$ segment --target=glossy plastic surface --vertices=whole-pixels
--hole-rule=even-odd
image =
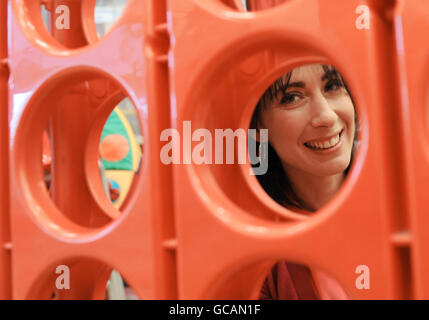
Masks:
[[[7,299],[48,299],[52,295],[56,265],[69,265],[74,278],[71,290],[58,298],[71,299],[102,298],[105,284],[112,267],[119,271],[142,299],[256,299],[265,276],[275,261],[282,259],[313,266],[335,277],[352,299],[429,299],[429,252],[427,196],[429,176],[428,127],[428,66],[429,51],[424,39],[428,29],[429,4],[425,0],[365,1],[371,11],[370,30],[355,28],[356,8],[362,0],[291,0],[271,9],[247,13],[237,0],[130,0],[121,18],[108,34],[98,40],[92,20],[95,0],[59,0],[48,2],[50,7],[65,3],[82,14],[71,16],[72,29],[48,33],[39,14],[41,0],[8,0],[0,3],[0,180],[1,218],[0,296]],[[285,71],[306,63],[329,63],[335,65],[345,78],[353,94],[360,121],[360,145],[349,176],[336,198],[311,218],[286,210],[272,201],[249,173],[250,165],[206,165],[186,164],[167,166],[160,161],[161,131],[172,126],[183,136],[183,121],[192,121],[192,129],[248,128],[254,106],[267,86]],[[121,215],[105,199],[96,164],[101,129],[113,107],[126,96],[130,97],[138,112],[144,137],[144,159],[132,195]],[[46,191],[41,172],[41,137],[48,126],[52,140],[55,183],[53,200]],[[356,288],[356,267],[364,264],[370,268],[370,291]]]
[[[141,298],[176,298],[173,251],[164,245],[164,241],[174,237],[171,226],[172,205],[167,201],[161,201],[162,197],[173,198],[170,191],[171,179],[170,168],[159,163],[159,131],[168,125],[168,106],[162,106],[168,95],[168,88],[160,87],[159,68],[166,69],[153,53],[158,46],[149,42],[167,38],[155,30],[155,9],[152,1],[131,1],[114,29],[101,39],[94,39],[90,25],[93,15],[88,9],[95,1],[58,1],[49,3],[51,8],[64,3],[79,14],[70,15],[70,30],[57,30],[53,36],[49,35],[39,15],[41,1],[25,1],[8,1],[9,35],[9,67],[11,71],[9,80],[10,158],[11,213],[11,229],[13,247],[12,297],[16,299],[36,298],[45,299],[51,297],[55,278],[55,267],[64,264],[70,266],[70,272],[75,280],[69,291],[62,298],[105,298],[97,288],[105,286],[112,267],[118,270]],[[137,109],[145,139],[144,151],[145,157],[131,197],[121,215],[106,199],[99,175],[97,160],[101,131],[110,112],[125,96],[129,97]],[[52,200],[45,189],[40,168],[42,131],[48,127],[53,147],[53,195]]]

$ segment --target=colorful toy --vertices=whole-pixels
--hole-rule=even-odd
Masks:
[[[114,204],[115,208],[119,209],[125,200],[128,193],[131,187],[135,174],[139,169],[141,157],[141,150],[134,133],[127,119],[119,108],[115,108],[111,115],[110,115],[102,132],[100,146],[100,153],[102,158],[106,176],[109,182],[110,197]]]

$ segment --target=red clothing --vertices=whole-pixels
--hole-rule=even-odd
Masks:
[[[319,299],[319,296],[310,272],[309,268],[304,266],[282,261],[275,265],[264,282],[260,295],[260,299],[266,300],[298,300],[302,299],[307,300],[312,300]]]
[[[261,290],[259,299],[264,300],[305,300],[328,299],[347,299],[347,295],[339,284],[332,278],[326,274],[320,271],[312,270],[305,266],[282,261],[276,264],[271,271],[265,281]]]

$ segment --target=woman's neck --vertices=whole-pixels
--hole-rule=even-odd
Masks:
[[[296,196],[303,202],[306,207],[315,211],[319,209],[330,201],[335,195],[341,186],[344,179],[344,173],[341,173],[328,176],[316,176],[302,171],[294,170],[287,170],[286,172]]]

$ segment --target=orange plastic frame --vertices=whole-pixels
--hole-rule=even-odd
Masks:
[[[335,277],[352,299],[429,299],[429,241],[426,193],[429,188],[429,158],[427,121],[429,48],[421,30],[429,30],[429,4],[424,0],[375,1],[371,0],[292,0],[274,8],[256,12],[245,12],[239,1],[203,0],[130,0],[121,18],[107,35],[98,40],[93,22],[95,0],[57,0],[53,1],[9,0],[0,3],[0,188],[1,212],[0,296],[5,299],[103,299],[105,286],[112,268],[117,269],[142,299],[256,299],[265,275],[275,262],[282,259],[315,267]],[[160,133],[168,127],[176,128],[182,136],[182,121],[192,121],[192,128],[247,128],[256,103],[266,87],[288,69],[307,63],[331,63],[338,68],[350,86],[359,116],[359,148],[349,175],[338,195],[315,216],[308,218],[287,210],[272,201],[249,173],[250,165],[205,165],[187,164],[167,166],[160,162]],[[139,113],[144,143],[144,159],[132,196],[121,213],[115,211],[104,197],[96,163],[96,152],[103,124],[116,103],[128,95]],[[62,3],[71,9],[71,29],[47,31],[39,13],[43,1],[51,11]],[[41,167],[41,136],[47,127],[53,143],[53,198],[49,197],[43,182]],[[73,275],[70,291],[55,290],[56,266],[68,265]],[[356,268],[365,264],[370,270],[370,290],[356,288]],[[358,5],[367,5],[370,10],[370,28],[361,30],[355,27]]]

